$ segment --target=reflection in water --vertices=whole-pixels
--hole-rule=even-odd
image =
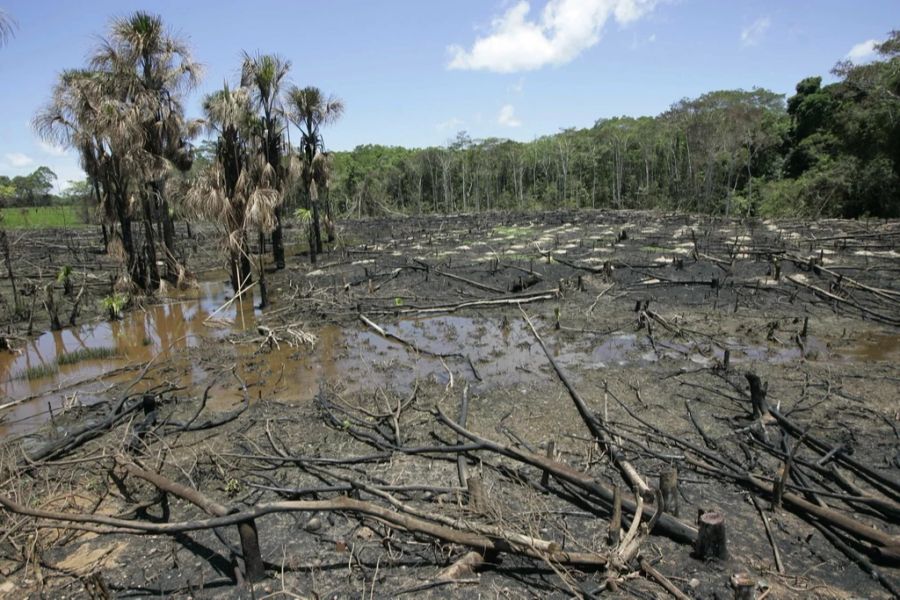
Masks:
[[[448,383],[448,368],[478,390],[515,386],[521,389],[549,380],[548,362],[522,319],[475,318],[452,315],[403,320],[382,326],[389,332],[411,342],[423,350],[439,354],[467,353],[478,372],[477,378],[466,360],[448,357],[444,361],[382,337],[360,326],[325,325],[314,331],[318,338],[315,347],[259,347],[256,343],[204,345],[204,352],[190,351],[204,342],[217,341],[235,331],[255,327],[257,313],[249,300],[222,308],[229,294],[224,283],[206,281],[189,297],[130,313],[120,322],[98,324],[41,335],[18,354],[0,355],[0,403],[36,396],[0,414],[0,435],[30,430],[47,416],[47,405],[59,406],[74,394],[83,405],[107,399],[109,387],[135,376],[134,370],[111,377],[114,370],[141,365],[158,356],[168,378],[187,389],[187,394],[198,396],[204,387],[212,384],[208,405],[211,410],[226,410],[243,399],[242,386],[229,372],[233,363],[252,400],[267,399],[296,404],[309,403],[325,381],[350,393],[369,393],[380,387],[401,394],[409,393],[420,380]],[[598,337],[590,335],[547,335],[547,342],[560,364],[573,370],[614,368],[628,363],[653,362],[663,359],[689,360],[707,365],[722,357],[722,349],[712,345],[704,350],[691,343],[660,342],[652,350],[645,336],[632,333]],[[54,364],[61,353],[96,347],[115,347],[117,358],[60,366],[57,376],[29,381],[15,376],[31,366]],[[729,340],[733,362],[760,361],[783,364],[803,359],[798,346],[743,346]],[[873,336],[847,352],[850,359],[887,360],[900,354],[900,335]],[[804,348],[826,357],[829,353],[823,341],[808,337]]]
[[[109,386],[121,380],[114,378],[101,380],[100,376],[131,366],[140,365],[156,357],[164,360],[197,345],[201,338],[223,337],[235,329],[255,324],[256,312],[252,301],[235,302],[220,310],[230,295],[230,288],[218,281],[205,281],[196,288],[180,294],[168,303],[130,311],[121,321],[95,323],[42,334],[16,353],[0,353],[0,406],[36,396],[40,397],[19,404],[3,413],[0,423],[0,436],[29,430],[49,415],[48,406],[56,408],[75,398],[82,404],[90,404],[104,399]],[[29,380],[23,377],[25,371],[41,366],[55,366],[59,355],[92,348],[115,348],[116,356],[108,359],[84,361],[69,365],[59,365],[55,376]],[[213,313],[217,322],[234,324],[226,327],[213,327],[207,320]]]

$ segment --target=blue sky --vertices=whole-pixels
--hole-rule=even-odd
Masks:
[[[29,119],[47,99],[59,70],[80,66],[111,18],[138,9],[155,12],[187,40],[206,70],[202,85],[187,102],[189,115],[198,116],[202,95],[237,77],[241,50],[276,52],[293,61],[291,81],[299,85],[314,84],[345,99],[346,116],[326,132],[326,144],[337,151],[368,143],[411,146],[440,145],[463,129],[475,138],[495,136],[526,140],[570,126],[590,126],[598,117],[656,115],[677,100],[717,89],[764,87],[787,95],[805,75],[827,75],[834,63],[852,54],[857,61],[865,61],[872,42],[900,25],[900,3],[896,0],[530,0],[358,0],[245,2],[92,0],[85,2],[0,0],[0,7],[18,22],[16,34],[0,51],[0,175],[24,174],[45,163],[58,173],[61,183],[83,177],[74,154],[42,144],[30,130]]]

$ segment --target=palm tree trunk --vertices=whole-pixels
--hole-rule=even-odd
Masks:
[[[332,244],[335,240],[335,221],[333,211],[333,206],[327,189],[324,204],[324,208],[326,223],[327,242]]]
[[[239,246],[230,250],[229,255],[230,278],[233,290],[236,294],[245,289],[252,283],[251,264],[246,236],[242,234],[239,242]]]
[[[260,251],[258,254],[258,277],[260,293],[260,309],[265,308],[268,304],[267,286],[266,285],[264,263],[263,259],[264,251],[265,236],[261,230],[259,234],[260,244]]]
[[[285,258],[285,253],[283,237],[282,218],[283,208],[280,204],[274,210],[276,225],[271,235],[273,259],[277,269],[284,269],[286,265]]]
[[[167,200],[161,197],[160,206],[160,217],[163,228],[163,239],[165,254],[165,258],[167,279],[171,281],[176,281],[179,274],[179,264],[175,254],[175,228],[173,220],[169,212],[169,206]]]
[[[313,227],[315,247],[315,254],[322,254],[322,241],[319,212],[319,203],[317,198],[312,201],[312,207]]]
[[[147,271],[146,281],[141,282],[146,292],[147,291],[158,289],[160,280],[156,257],[155,238],[153,223],[153,216],[151,204],[151,198],[145,194],[142,200],[143,208],[143,217],[144,241],[143,250],[145,258]]]

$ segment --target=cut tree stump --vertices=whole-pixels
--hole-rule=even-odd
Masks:
[[[735,573],[731,579],[731,583],[734,590],[734,600],[755,600],[755,592],[756,584],[755,580],[746,573]]]
[[[486,496],[482,480],[476,476],[472,476],[466,480],[468,491],[468,501],[470,509],[474,512],[478,513],[482,513],[487,509]]]
[[[753,418],[756,420],[760,419],[769,414],[769,406],[766,398],[767,394],[767,386],[762,384],[760,377],[752,372],[748,372],[745,376],[749,384],[750,388],[751,401],[753,406]]]
[[[671,469],[661,472],[659,480],[659,487],[662,497],[664,505],[664,511],[672,515],[677,517],[679,513],[677,469],[674,465]]]
[[[714,511],[708,511],[699,513],[698,522],[699,530],[697,540],[694,546],[694,556],[702,559],[715,559],[726,560],[728,556],[727,550],[725,517],[722,513]]]

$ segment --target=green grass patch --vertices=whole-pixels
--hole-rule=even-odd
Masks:
[[[672,248],[668,248],[655,246],[642,246],[641,250],[645,252],[658,253],[669,253],[676,252],[676,250]]]
[[[54,363],[32,366],[20,371],[15,375],[14,379],[22,379],[31,381],[56,375],[58,372],[58,365]]]
[[[86,225],[76,206],[48,206],[46,207],[17,207],[0,209],[0,219],[5,227],[13,229],[33,229],[50,228],[81,227]]]
[[[59,366],[76,364],[83,361],[94,360],[104,360],[117,357],[118,353],[116,349],[112,347],[98,347],[94,348],[85,348],[76,350],[72,352],[62,354],[58,356],[57,361]]]
[[[497,235],[507,237],[520,238],[529,236],[533,234],[534,230],[533,226],[527,225],[529,226],[497,226],[492,229],[492,235]]]

